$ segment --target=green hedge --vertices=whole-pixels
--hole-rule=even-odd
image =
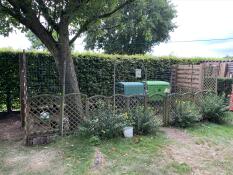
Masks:
[[[188,58],[166,57],[156,57],[148,55],[136,55],[132,56],[122,55],[113,55],[89,53],[75,53],[73,54],[76,70],[81,92],[91,96],[97,94],[108,95],[112,95],[113,89],[113,71],[114,63],[118,61],[117,70],[117,81],[135,81],[134,74],[134,68],[141,68],[141,64],[143,63],[147,70],[148,79],[153,80],[161,80],[170,81],[170,69],[172,64],[193,64],[208,60],[217,60],[213,58]],[[28,90],[31,95],[46,93],[56,93],[60,92],[60,87],[58,81],[58,76],[53,58],[48,53],[40,52],[27,52],[26,55],[28,62]],[[0,50],[0,72],[1,76],[0,83],[0,110],[6,106],[7,102],[10,98],[10,103],[18,104],[19,98],[19,89],[18,62],[20,51]],[[12,107],[17,108],[17,105]]]
[[[231,94],[232,89],[233,79],[231,78],[218,78],[217,83],[217,88],[218,94],[223,94],[223,92],[226,96],[230,94]]]

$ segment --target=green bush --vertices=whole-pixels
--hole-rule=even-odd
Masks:
[[[157,117],[155,114],[154,110],[153,110],[149,108],[145,110],[143,106],[142,108],[141,106],[131,110],[130,111],[128,114],[129,117],[132,125],[134,129],[134,134],[140,135],[144,135],[149,134],[154,132],[158,129],[159,125],[159,122]]]
[[[98,102],[96,108],[89,116],[89,117],[82,121],[80,128],[80,132],[82,135],[86,135],[91,137],[95,136],[95,138],[106,139],[108,139],[120,136],[121,134],[122,136],[122,130],[124,125],[124,121],[123,120],[122,115],[114,115],[112,109],[109,109],[109,105],[108,107],[104,102]]]
[[[157,57],[149,55],[134,55],[130,56],[124,55],[113,55],[89,53],[74,53],[73,57],[81,92],[90,96],[97,95],[112,95],[113,79],[113,71],[114,63],[118,61],[117,68],[117,81],[135,81],[135,78],[133,69],[137,68],[141,68],[141,64],[143,63],[147,70],[147,78],[153,80],[159,80],[170,81],[171,65],[176,64],[195,64],[203,61],[218,60],[222,59],[210,58],[179,58],[171,56],[167,57]],[[59,84],[59,79],[54,60],[51,55],[45,52],[26,52],[27,64],[27,73],[28,91],[30,96],[46,93],[59,94],[62,88]],[[0,50],[0,74],[2,75],[0,81],[0,106],[6,106],[7,102],[11,98],[9,105],[19,100],[19,59],[19,55],[23,53],[18,51],[4,50]],[[119,77],[123,77],[125,79],[120,79]]]
[[[219,95],[225,94],[227,97],[227,95],[231,94],[232,89],[233,79],[231,78],[218,78],[217,81],[217,91]]]
[[[202,115],[203,120],[206,120],[217,123],[221,123],[224,119],[226,113],[228,109],[228,108],[225,101],[225,96],[224,94],[220,96],[211,93],[211,94],[206,95],[203,99],[200,104],[200,107]]]
[[[194,123],[200,121],[201,117],[201,115],[198,108],[193,102],[187,101],[179,101],[176,105],[171,117],[171,125],[176,126],[174,127],[179,127],[184,128],[192,126]]]

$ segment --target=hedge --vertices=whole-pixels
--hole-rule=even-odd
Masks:
[[[117,81],[135,81],[134,74],[134,68],[142,68],[142,62],[147,70],[148,79],[153,80],[161,80],[170,81],[170,69],[172,64],[195,64],[202,61],[221,60],[221,58],[218,59],[214,58],[179,58],[170,56],[168,57],[156,57],[149,55],[135,55],[131,56],[123,55],[116,55],[98,54],[88,52],[84,53],[74,53],[73,56],[81,92],[90,96],[98,94],[101,95],[112,95],[113,89],[113,75],[114,63],[117,62]],[[26,57],[28,61],[28,87],[30,95],[46,93],[59,93],[60,89],[57,72],[56,70],[54,61],[50,54],[43,52],[27,52]],[[19,89],[18,62],[20,51],[4,50],[0,50],[0,73],[2,78],[0,80],[0,110],[8,104],[8,108],[16,108],[19,100]]]
[[[218,78],[217,81],[217,86],[218,94],[223,94],[223,93],[227,96],[231,94],[232,90],[233,79],[231,78]]]

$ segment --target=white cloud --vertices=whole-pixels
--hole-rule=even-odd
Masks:
[[[233,37],[233,23],[231,23],[231,19],[233,19],[232,6],[233,8],[233,0],[171,0],[176,5],[177,13],[178,17],[174,20],[178,27],[171,35],[171,41],[179,41],[196,40],[203,39],[222,38]],[[228,52],[222,52],[218,51],[219,47],[225,49],[226,45],[226,41],[214,46],[207,42],[195,42],[189,43],[183,42],[185,43],[174,43],[162,44],[154,48],[153,54],[158,55],[167,55],[171,53],[178,56],[212,56],[216,57],[228,55]],[[233,40],[228,42],[233,44]]]
[[[21,33],[18,31],[19,32],[14,32],[10,33],[9,37],[6,37],[0,36],[0,48],[6,48],[11,47],[15,49],[28,49],[30,47],[30,43],[23,33]]]

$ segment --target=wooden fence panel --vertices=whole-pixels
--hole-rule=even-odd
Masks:
[[[203,69],[202,65],[176,65],[172,67],[171,81],[172,85],[173,92],[174,91],[178,88],[188,89],[196,91],[201,90],[202,90],[202,81],[203,73],[202,69]]]

